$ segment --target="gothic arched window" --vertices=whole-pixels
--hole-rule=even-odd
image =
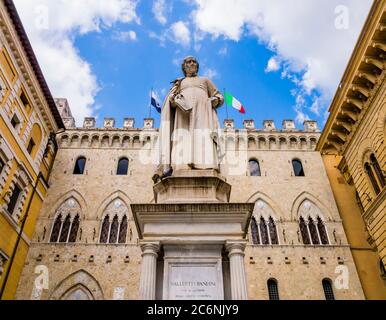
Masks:
[[[321,241],[322,244],[324,245],[328,245],[329,243],[328,237],[325,225],[320,217],[318,217],[318,221],[317,226]]]
[[[52,230],[51,235],[50,242],[54,243],[58,242],[60,232],[62,224],[62,216],[63,215],[59,214],[56,219]]]
[[[269,230],[271,242],[272,245],[276,245],[279,244],[278,241],[277,231],[275,222],[271,216],[269,219]]]
[[[265,221],[263,217],[261,217],[260,222],[260,227],[261,239],[261,243],[264,245],[268,245],[270,244],[269,239],[268,231],[266,222]]]
[[[62,228],[61,233],[59,240],[60,243],[67,243],[68,239],[68,237],[71,225],[71,216],[69,215],[68,214],[64,221]]]
[[[250,176],[261,176],[261,174],[260,165],[258,161],[254,159],[253,159],[249,161],[249,172]]]
[[[302,237],[303,243],[306,245],[312,244],[311,243],[310,239],[307,225],[303,217],[301,217],[300,220],[300,230]]]
[[[102,224],[101,230],[100,243],[121,244],[126,243],[128,228],[129,230],[128,217],[128,209],[126,205],[121,200],[117,199],[108,206],[105,211],[105,217]],[[111,222],[109,217],[114,217]]]
[[[260,238],[258,228],[258,226],[255,218],[253,216],[251,224],[252,238],[253,244],[258,245],[260,244]]]
[[[299,222],[300,230],[302,237],[304,245],[330,245],[329,241],[327,229],[326,224],[322,218],[323,216],[321,210],[312,202],[306,199],[299,208]]]
[[[335,300],[335,298],[332,285],[331,280],[328,279],[324,279],[322,282],[323,287],[326,300]]]
[[[267,284],[269,296],[269,300],[280,300],[279,292],[278,288],[278,284],[276,280],[275,279],[271,279],[269,280],[268,280]]]
[[[121,223],[120,227],[118,243],[122,244],[126,243],[127,232],[128,226],[128,221],[126,216],[124,216]]]
[[[127,158],[123,158],[119,160],[118,165],[117,171],[117,175],[126,175],[128,174],[129,160]]]
[[[312,241],[313,245],[319,245],[320,243],[318,233],[314,220],[310,217],[308,221],[308,225]]]
[[[72,224],[69,238],[68,242],[71,243],[75,243],[77,238],[79,227],[80,222],[79,219],[79,215],[77,215],[73,221]]]
[[[86,158],[84,157],[79,157],[76,161],[73,173],[75,175],[83,175],[85,170],[86,162]]]
[[[365,166],[365,170],[369,178],[374,190],[377,196],[380,192],[380,189],[377,181],[375,177],[372,169],[369,163],[366,163]]]
[[[106,215],[103,222],[101,230],[100,243],[107,243],[110,229],[110,224],[109,217],[110,216]]]
[[[109,243],[113,244],[116,243],[117,243],[118,237],[118,232],[119,224],[118,217],[116,214],[115,217],[114,216],[110,231]]]
[[[385,187],[386,184],[385,177],[381,168],[378,161],[377,160],[375,154],[372,154],[370,157],[371,163],[382,188]]]
[[[292,162],[294,173],[296,177],[304,177],[305,175],[303,165],[301,161],[297,159],[294,159]]]
[[[50,242],[55,243],[57,242],[62,243],[74,243],[76,242],[80,225],[80,214],[81,210],[78,202],[74,198],[70,198],[63,203],[57,210],[59,213],[56,218],[51,232]],[[62,220],[65,216],[64,221]]]

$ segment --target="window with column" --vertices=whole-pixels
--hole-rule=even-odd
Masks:
[[[302,238],[303,244],[308,245],[329,245],[330,243],[328,234],[326,224],[323,218],[322,219],[322,214],[319,208],[309,200],[305,200],[302,204],[299,209],[299,230]]]
[[[128,219],[128,209],[124,202],[119,199],[117,199],[105,208],[100,231],[100,235],[99,242],[102,244],[125,244],[127,241],[127,235],[129,230]]]
[[[278,245],[279,243],[278,239],[277,228],[275,220],[271,216],[266,220],[263,216],[258,220],[253,216],[251,223],[252,244],[257,245]]]
[[[79,203],[75,199],[71,198],[63,203],[57,210],[55,216],[54,222],[51,230],[50,243],[73,243],[77,242],[78,235],[80,227],[80,219],[81,209]]]

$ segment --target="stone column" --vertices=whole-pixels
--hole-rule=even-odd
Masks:
[[[156,274],[158,253],[160,249],[160,244],[155,242],[145,242],[141,244],[142,256],[141,272],[140,283],[140,298],[143,300],[156,300]]]
[[[245,241],[238,241],[236,242],[227,242],[226,246],[229,256],[230,265],[231,287],[232,300],[248,300],[248,292],[246,280],[246,276],[244,260],[245,253],[246,243]]]

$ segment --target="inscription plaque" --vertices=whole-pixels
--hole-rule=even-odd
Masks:
[[[218,267],[218,264],[170,264],[169,282],[168,285],[169,299],[174,300],[223,300],[223,284],[221,272]]]

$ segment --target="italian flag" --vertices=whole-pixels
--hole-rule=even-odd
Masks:
[[[245,114],[245,110],[241,102],[239,101],[230,94],[227,92],[225,92],[225,100],[227,105],[231,106],[239,111],[240,113]]]

